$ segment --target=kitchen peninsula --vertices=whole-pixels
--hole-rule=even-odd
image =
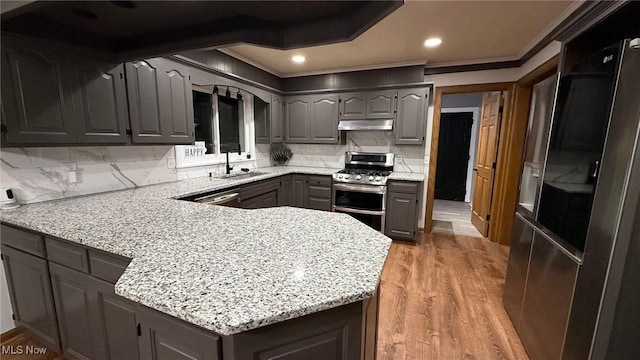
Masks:
[[[136,352],[134,357],[161,359],[187,356],[194,359],[297,359],[374,359],[376,336],[378,282],[391,242],[389,238],[345,214],[287,207],[248,210],[182,201],[176,199],[296,173],[320,175],[333,173],[336,169],[293,168],[266,168],[265,174],[239,180],[204,177],[120,191],[27,205],[13,211],[1,212],[3,252],[16,321],[69,358],[110,359],[119,351],[120,358],[129,358],[125,351]],[[21,278],[13,278],[12,266],[20,267]],[[397,179],[422,181],[409,174],[406,179],[398,172]],[[38,301],[24,301],[25,294]]]

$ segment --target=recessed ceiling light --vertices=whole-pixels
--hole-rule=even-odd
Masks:
[[[439,46],[442,42],[443,41],[439,38],[429,38],[424,42],[424,46],[429,47],[434,47]]]
[[[291,58],[292,61],[296,63],[304,63],[306,59],[304,56],[300,55],[296,55]]]

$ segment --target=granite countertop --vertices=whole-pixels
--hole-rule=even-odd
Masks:
[[[288,173],[331,174],[337,169],[275,167],[258,170],[269,173],[248,179],[197,178],[127,190],[27,205],[12,211],[0,212],[0,220],[5,222],[133,259],[116,285],[116,294],[223,335],[241,332],[371,297],[375,291],[391,242],[389,238],[345,214],[286,207],[251,210],[213,206],[173,199],[202,192],[231,187]]]

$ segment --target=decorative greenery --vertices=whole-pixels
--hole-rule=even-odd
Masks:
[[[271,160],[273,164],[278,165],[283,165],[292,157],[293,153],[287,145],[283,143],[272,143],[270,146],[270,152],[269,150]]]

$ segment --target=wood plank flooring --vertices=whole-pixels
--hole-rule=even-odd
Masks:
[[[460,201],[453,201],[434,199],[433,218],[433,227],[432,232],[437,233],[455,235],[460,235],[482,237],[481,233],[477,230],[471,222],[471,209],[470,204]]]
[[[1,335],[0,342],[2,350],[2,354],[0,357],[3,360],[66,360],[62,356],[48,349],[47,348],[45,354],[35,355],[30,355],[26,354],[28,347],[42,348],[44,346],[35,341],[25,332],[20,327],[6,332]],[[22,350],[22,354],[18,353]]]
[[[481,238],[440,234],[424,234],[418,245],[393,242],[381,279],[379,326],[377,360],[421,360],[432,359],[453,360],[457,359],[474,360],[505,359],[524,360],[528,358],[502,304],[502,294],[509,248]],[[38,345],[21,331],[12,331],[1,335],[1,345]],[[46,356],[3,355],[1,360],[64,360],[61,356],[49,351]]]
[[[439,234],[425,234],[418,245],[393,243],[381,280],[379,327],[378,360],[467,359],[529,359],[502,304],[502,295],[509,248],[480,238]]]

